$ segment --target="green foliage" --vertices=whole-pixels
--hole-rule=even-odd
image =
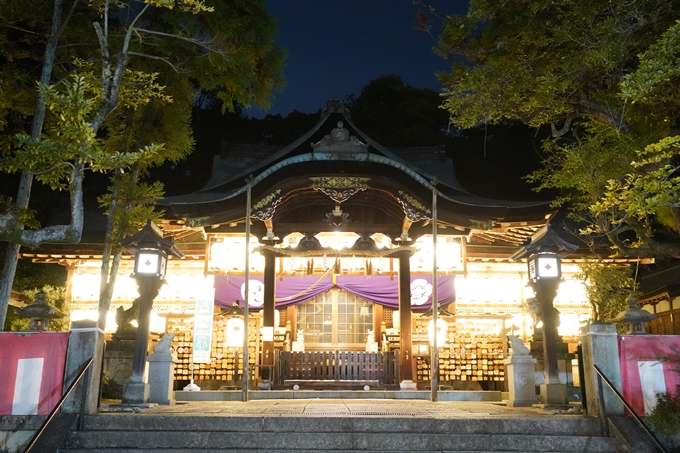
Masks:
[[[62,317],[50,320],[48,331],[65,331],[69,330],[69,317],[70,311],[66,302],[65,295],[65,286],[60,286],[45,285],[24,291],[24,294],[28,296],[34,302],[38,292],[43,291],[46,295],[45,303],[53,308],[56,314]],[[9,311],[5,325],[5,330],[12,331],[20,331],[29,329],[29,319],[16,316],[13,311]]]
[[[587,2],[530,0],[500,3],[487,0],[472,0],[468,14],[445,18],[439,44],[440,55],[453,60],[451,73],[439,75],[444,84],[444,105],[455,125],[465,128],[514,120],[535,127],[549,127],[552,137],[544,143],[544,168],[528,176],[528,182],[537,184],[539,189],[561,189],[561,195],[556,204],[568,204],[577,219],[590,222],[583,232],[595,241],[598,236],[606,238],[619,254],[630,256],[665,256],[680,257],[678,192],[675,172],[678,158],[678,126],[680,119],[680,94],[677,89],[680,72],[680,0],[664,0],[616,2],[597,0]]]
[[[216,91],[227,109],[233,109],[235,104],[267,106],[273,93],[284,85],[282,70],[285,53],[274,45],[275,22],[261,1],[217,2],[213,7],[200,0],[147,0],[141,8],[129,1],[92,0],[75,6],[75,13],[67,23],[50,25],[51,11],[57,5],[47,1],[37,16],[30,3],[17,0],[0,4],[0,43],[8,45],[1,49],[4,58],[0,64],[0,95],[0,131],[9,125],[8,118],[15,116],[14,129],[25,128],[35,100],[35,83],[41,63],[54,70],[52,80],[65,77],[53,85],[40,86],[39,93],[50,109],[44,136],[20,132],[20,146],[12,146],[10,140],[3,136],[1,170],[11,172],[27,170],[54,189],[63,190],[68,187],[71,169],[78,165],[97,171],[125,170],[138,161],[142,176],[150,166],[160,165],[165,160],[177,162],[189,154],[193,147],[190,125],[191,108],[198,87]],[[60,44],[54,61],[43,61],[45,32],[60,27]]]
[[[50,86],[43,86],[40,90],[50,111],[54,118],[54,122],[50,122],[42,139],[38,140],[26,134],[19,134],[18,138],[23,145],[11,156],[0,161],[0,170],[11,172],[26,170],[37,175],[37,179],[53,188],[62,190],[67,187],[74,163],[86,164],[92,170],[104,172],[117,168],[128,167],[145,155],[158,153],[158,147],[149,147],[139,153],[106,153],[91,124],[92,116],[95,112],[96,102],[88,93],[90,86],[84,77],[76,77],[71,80],[64,81],[61,88]]]
[[[31,209],[23,209],[19,208],[15,205],[10,197],[4,195],[0,195],[0,215],[5,215],[13,212],[17,214],[20,222],[30,228],[39,228],[40,224],[35,218],[35,211]]]
[[[661,393],[657,394],[657,399],[653,412],[647,416],[646,420],[660,433],[667,436],[671,436],[680,433],[680,390],[679,388],[674,396],[668,393]]]
[[[622,170],[627,168],[634,155],[636,144],[630,136],[620,134],[611,128],[599,122],[594,122],[583,126],[585,136],[578,142],[567,142],[563,140],[551,139],[544,141],[543,146],[545,154],[542,168],[527,176],[527,182],[538,184],[537,190],[556,188],[562,190],[562,197],[559,201],[559,205],[567,201],[582,213],[603,195],[610,180],[620,175]]]
[[[609,179],[605,193],[588,209],[596,216],[606,215],[614,220],[615,225],[623,223],[627,217],[632,217],[647,230],[649,235],[653,235],[652,217],[658,215],[660,210],[680,207],[680,177],[677,172],[679,167],[676,156],[680,154],[680,136],[667,137],[656,143],[648,145],[643,151],[637,152],[637,160],[630,162],[633,172],[620,179]],[[674,229],[680,233],[680,224],[675,224]]]
[[[656,431],[665,436],[673,436],[680,433],[680,386],[678,386],[674,395],[666,392],[657,394],[657,401],[652,413],[647,416],[647,421],[654,427]],[[670,363],[672,370],[676,373],[680,373],[680,351],[673,347],[670,348],[673,354],[657,356],[656,359],[662,362]]]
[[[18,263],[14,285],[14,289],[20,292],[28,291],[48,285],[56,287],[65,286],[66,282],[67,270],[62,266],[58,264],[54,264],[34,263],[27,260],[22,260]]]
[[[163,196],[163,184],[157,180],[151,184],[144,183],[130,184],[131,175],[124,175],[119,184],[120,193],[117,202],[117,208],[114,213],[112,237],[117,240],[138,232],[146,223],[147,219],[154,221],[160,220],[163,214],[163,210],[155,210],[155,202]],[[98,198],[99,205],[109,213],[113,196],[109,193]]]
[[[581,272],[573,277],[583,282],[586,290],[587,299],[591,307],[593,315],[591,322],[611,322],[616,315],[628,308],[627,299],[635,290],[635,282],[631,275],[632,269],[627,266],[617,266],[607,265],[597,256],[580,264]]]
[[[625,75],[621,87],[621,94],[624,99],[634,102],[650,103],[662,101],[665,105],[669,100],[675,102],[677,107],[677,100],[669,90],[673,90],[677,85],[680,74],[680,19],[663,33],[660,39],[639,56],[640,63],[637,69],[633,72]]]

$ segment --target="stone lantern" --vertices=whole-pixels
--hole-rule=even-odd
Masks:
[[[183,257],[183,253],[177,248],[171,239],[165,239],[161,230],[149,219],[146,225],[136,234],[120,241],[120,245],[130,252],[135,254],[134,273],[130,276],[136,280],[140,297],[135,301],[139,304],[138,326],[136,335],[132,374],[129,382],[124,385],[123,392],[123,404],[138,404],[148,402],[149,394],[148,385],[144,380],[145,363],[147,354],[150,317],[154,299],[158,294],[165,279],[168,255],[172,255],[178,258]]]
[[[55,313],[53,308],[46,304],[46,294],[41,290],[37,295],[34,303],[19,310],[15,310],[16,315],[23,318],[29,318],[30,330],[35,331],[46,331],[48,328],[50,319],[60,318],[62,316]]]
[[[579,247],[565,240],[548,224],[533,236],[529,242],[517,252],[511,256],[511,260],[526,258],[529,283],[541,304],[541,309],[543,320],[543,340],[545,371],[545,383],[540,386],[542,403],[546,405],[567,405],[566,385],[560,382],[557,360],[557,328],[554,313],[553,301],[557,294],[559,286],[562,280],[561,269],[561,253],[572,253]]]
[[[620,313],[613,319],[616,324],[623,324],[626,329],[626,334],[633,335],[645,334],[645,322],[653,320],[657,318],[657,315],[648,312],[640,308],[637,302],[637,298],[631,295],[627,300],[629,307],[628,309]]]

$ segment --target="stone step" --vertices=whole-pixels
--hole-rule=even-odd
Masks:
[[[193,417],[188,421],[179,417],[94,416],[86,418],[85,431],[72,432],[61,453],[85,451],[97,453],[144,451],[161,451],[170,453],[212,451],[254,451],[283,452],[330,451],[338,453],[361,452],[469,452],[502,451],[527,452],[595,452],[612,453],[617,451],[618,443],[615,439],[602,437],[595,434],[574,434],[570,428],[591,430],[591,419],[556,420],[562,427],[555,433],[549,433],[551,425],[530,423],[540,420],[460,420],[384,418],[359,418],[353,419],[335,418],[317,419],[306,417],[270,417],[262,418],[242,417]],[[203,420],[202,426],[194,426],[195,419]],[[448,427],[455,430],[442,430]]]
[[[330,433],[334,432],[347,433],[378,433],[487,434],[526,434],[598,436],[602,433],[599,419],[588,417],[545,417],[505,419],[499,418],[421,418],[392,415],[378,417],[344,416],[330,417],[320,414],[316,416],[271,416],[180,416],[128,415],[94,415],[84,417],[84,431],[161,431],[222,432],[263,432]]]
[[[197,449],[193,448],[185,449],[159,449],[119,448],[105,448],[103,449],[79,449],[59,450],[60,452],[77,453],[120,453],[159,452],[168,453],[214,453],[225,450],[220,448],[214,449]],[[518,453],[518,450],[438,450],[432,453]],[[371,450],[370,453],[412,453],[414,450]],[[334,453],[364,453],[368,450],[324,450]],[[254,451],[251,449],[229,449],[228,451],[232,453],[249,453]],[[280,450],[267,449],[261,451],[266,451],[270,453],[289,453],[293,450]],[[319,453],[318,449],[310,450],[294,450],[297,453]],[[552,453],[575,453],[574,450],[563,451],[557,450],[548,450]],[[521,453],[543,453],[547,450],[535,451],[522,450]],[[621,450],[613,449],[604,451],[608,453],[616,453]],[[426,451],[422,451],[418,453],[430,453]]]
[[[255,437],[252,433],[194,432],[135,432],[122,434],[110,432],[81,432],[72,434],[64,451],[69,451],[70,446],[91,451],[114,448],[128,451],[143,450],[144,444],[157,451],[169,451],[173,449],[202,450],[299,451],[398,451],[428,452],[433,451],[491,451],[495,449],[526,452],[566,451],[575,452],[613,452],[617,450],[617,443],[614,439],[602,437],[529,435],[509,434],[498,435],[466,434],[461,435],[443,434],[345,433],[320,433],[305,436],[298,433],[258,433]]]

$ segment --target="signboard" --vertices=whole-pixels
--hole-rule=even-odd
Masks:
[[[214,296],[212,291],[208,292],[207,291],[197,298],[196,303],[194,322],[193,345],[193,363],[210,363],[210,357],[212,333],[213,316]]]
[[[61,395],[69,333],[55,332],[42,332],[24,336],[20,336],[9,332],[0,332],[0,374],[2,378],[2,384],[0,388],[0,415],[44,415],[49,414],[55,405],[59,402]]]
[[[649,415],[653,410],[657,402],[656,397],[658,393],[668,393],[675,394],[680,386],[680,374],[673,369],[673,363],[660,359],[677,356],[677,352],[680,348],[680,335],[620,335],[618,338],[622,393],[638,415],[643,416]]]

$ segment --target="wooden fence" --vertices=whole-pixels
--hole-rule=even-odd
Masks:
[[[346,382],[358,384],[363,383],[387,387],[399,384],[399,371],[398,356],[393,352],[363,352],[341,351],[320,351],[298,352],[277,351],[276,357],[274,385],[283,385],[296,382],[311,383],[335,383]]]

